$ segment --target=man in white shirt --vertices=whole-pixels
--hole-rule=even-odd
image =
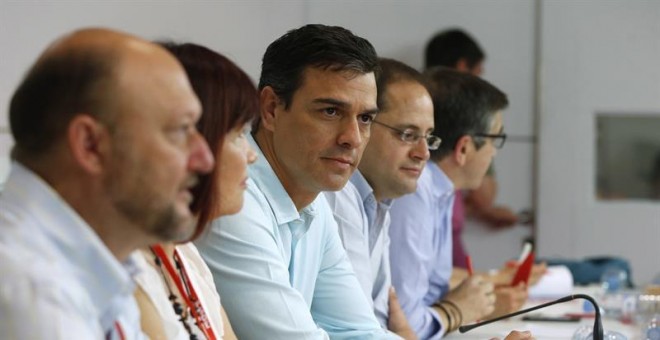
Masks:
[[[261,108],[260,120],[250,141],[258,156],[257,160],[250,168],[243,208],[238,214],[213,220],[207,237],[195,242],[212,272],[225,309],[237,336],[242,339],[378,339],[396,337],[382,330],[355,276],[340,240],[330,208],[321,192],[327,190],[339,190],[345,185],[357,166],[369,136],[371,123],[377,111],[375,72],[377,64],[376,52],[369,42],[340,27],[311,24],[290,31],[269,45],[264,56],[259,87]]]
[[[0,196],[0,324],[4,339],[141,339],[138,311],[133,296],[131,253],[136,249],[156,242],[186,239],[193,230],[193,218],[188,206],[192,198],[190,190],[199,174],[209,172],[213,165],[213,158],[205,142],[194,126],[202,110],[181,66],[169,53],[154,44],[126,34],[103,29],[84,29],[72,33],[56,41],[45,51],[30,70],[12,97],[9,114],[10,126],[15,140],[9,177]]]
[[[429,148],[438,148],[441,139],[430,134],[434,128],[433,105],[422,75],[411,67],[395,60],[380,58],[379,62],[380,70],[377,80],[377,102],[380,115],[373,121],[370,139],[358,168],[342,191],[325,193],[339,227],[340,236],[357,276],[366,295],[373,304],[374,312],[382,326],[406,338],[415,338],[414,332],[410,328],[391,288],[391,277],[389,255],[389,238],[388,231],[390,222],[389,209],[394,199],[415,191],[417,179],[429,157]]]

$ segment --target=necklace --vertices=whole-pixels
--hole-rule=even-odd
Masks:
[[[215,340],[216,338],[212,329],[206,313],[191,283],[179,254],[175,248],[173,258],[175,266],[173,266],[161,245],[156,245],[149,248],[155,256],[155,261],[165,281],[169,294],[169,299],[172,303],[173,308],[179,319],[190,336],[190,340],[198,340],[197,336],[193,333],[190,325],[189,325],[186,311],[190,311],[195,320],[195,324],[205,336],[209,340]],[[177,301],[177,297],[173,292],[169,282],[165,276],[165,272],[163,269],[163,264],[170,277],[174,282],[187,308],[183,308],[182,304]]]

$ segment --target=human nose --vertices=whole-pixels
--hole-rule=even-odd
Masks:
[[[195,132],[191,145],[189,158],[188,163],[188,168],[192,171],[200,173],[209,173],[213,169],[214,163],[214,157],[210,150],[208,145],[206,141],[199,132]]]
[[[366,133],[365,133],[360,126],[360,122],[355,119],[350,121],[347,123],[342,125],[340,133],[338,139],[338,144],[346,148],[351,149],[358,147],[362,144],[365,138],[362,133],[366,134],[366,138],[368,138],[368,129]]]
[[[418,159],[424,161],[428,160],[430,157],[430,152],[428,147],[428,143],[426,139],[427,138],[420,138],[414,145],[411,151],[411,157],[415,159]]]
[[[250,164],[254,163],[257,159],[257,157],[258,157],[256,152],[247,142],[245,143],[247,163]]]

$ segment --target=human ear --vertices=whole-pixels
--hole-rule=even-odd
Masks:
[[[456,163],[462,166],[466,164],[474,149],[474,146],[472,137],[468,135],[463,135],[457,142],[453,153]]]
[[[69,124],[67,130],[67,141],[73,157],[79,166],[89,173],[98,174],[104,170],[104,145],[107,141],[108,134],[106,128],[95,119],[86,114],[79,114],[74,117]]]
[[[454,68],[458,71],[463,72],[469,73],[471,72],[471,68],[469,67],[468,62],[466,58],[459,58],[461,59],[457,60]]]
[[[275,92],[272,87],[266,86],[261,90],[260,95],[260,106],[261,110],[260,115],[260,124],[266,129],[270,131],[274,131],[275,127],[276,115],[278,107],[280,103],[280,99]]]

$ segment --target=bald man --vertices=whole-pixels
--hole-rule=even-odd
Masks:
[[[131,253],[137,248],[158,242],[186,239],[193,230],[193,218],[188,206],[192,198],[190,190],[199,174],[206,173],[213,167],[213,158],[206,144],[195,128],[201,109],[182,68],[174,58],[158,46],[129,35],[102,29],[88,29],[75,32],[58,40],[47,49],[30,70],[12,97],[9,115],[11,130],[15,140],[9,177],[0,198],[0,324],[3,339],[132,339],[143,337],[139,328],[139,314],[133,296]]]

